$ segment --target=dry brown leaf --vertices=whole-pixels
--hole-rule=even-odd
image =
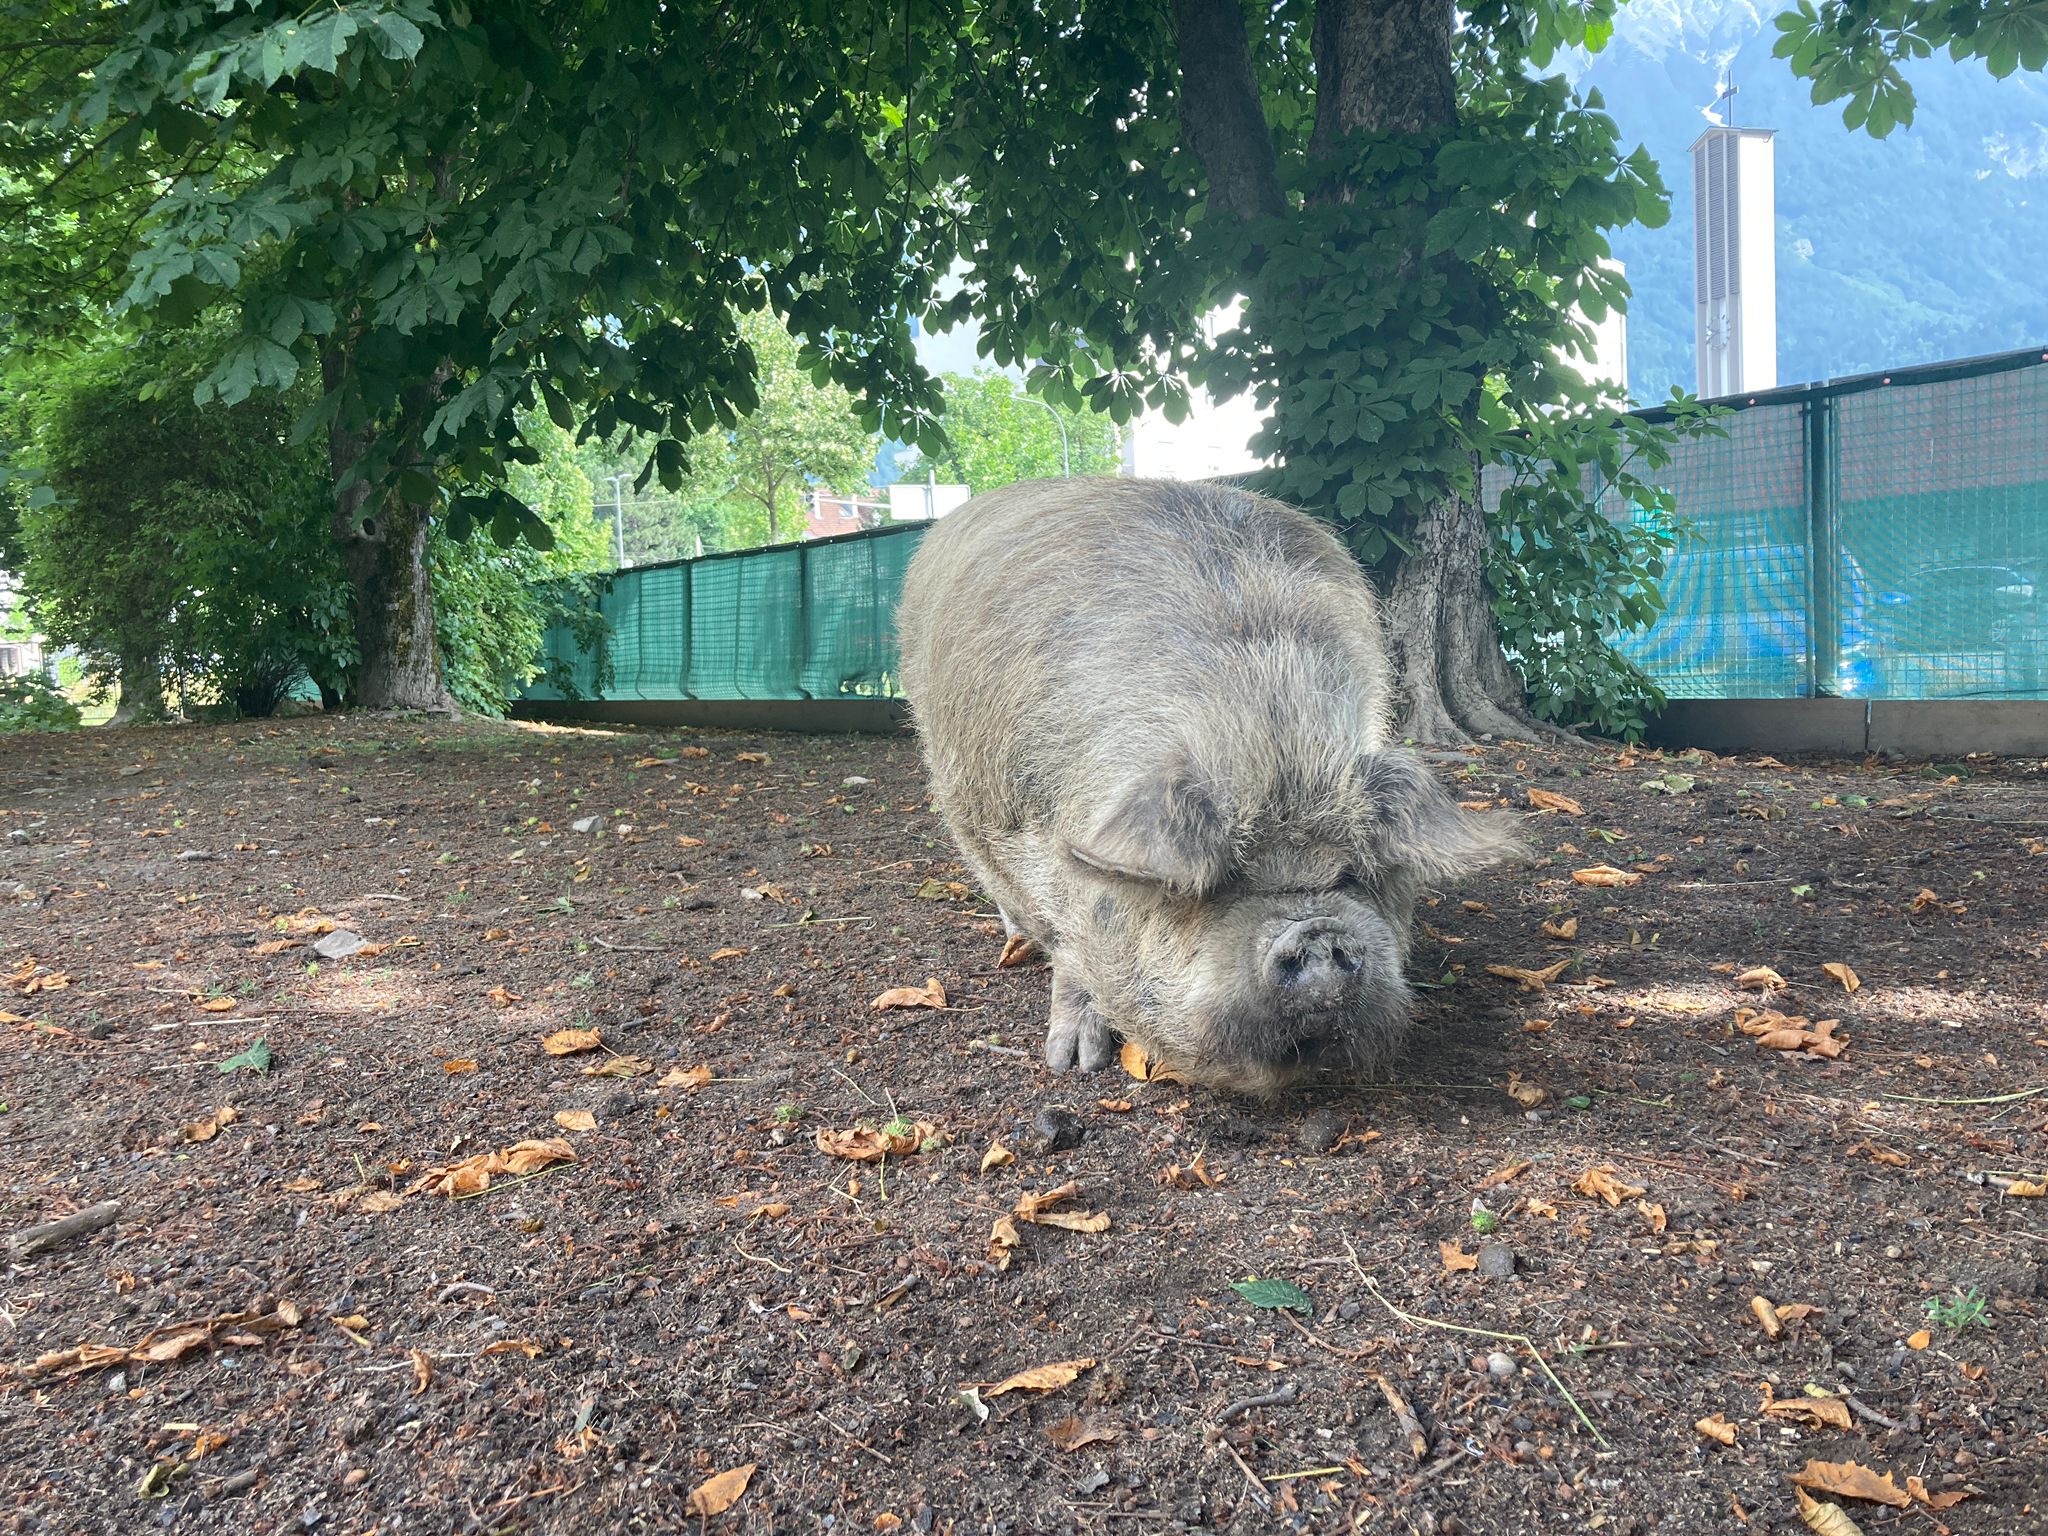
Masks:
[[[1635,1207],[1645,1218],[1654,1234],[1661,1234],[1666,1231],[1668,1222],[1667,1212],[1661,1204],[1638,1199]]]
[[[1737,1440],[1737,1427],[1728,1421],[1723,1414],[1718,1412],[1710,1417],[1696,1420],[1695,1430],[1704,1437],[1712,1439],[1728,1447],[1733,1447]]]
[[[745,948],[728,946],[717,949],[711,952],[707,958],[708,962],[714,963],[744,957],[748,952]]]
[[[1476,1192],[1485,1192],[1504,1185],[1519,1177],[1533,1166],[1533,1161],[1524,1159],[1510,1163],[1487,1174],[1474,1186]]]
[[[234,998],[224,997],[214,997],[198,1004],[199,1010],[214,1013],[222,1013],[233,1010],[236,1005]]]
[[[245,1311],[184,1322],[148,1333],[131,1346],[83,1344],[37,1357],[21,1369],[24,1375],[69,1378],[120,1364],[169,1364],[205,1346],[258,1346],[270,1335],[297,1326],[303,1318],[296,1304],[281,1301],[272,1312]]]
[[[1574,914],[1561,920],[1545,920],[1540,927],[1545,937],[1560,941],[1571,941],[1576,938],[1579,920]]]
[[[687,1508],[690,1514],[705,1518],[723,1513],[732,1507],[744,1493],[757,1468],[758,1463],[749,1463],[718,1474],[695,1486],[688,1495]]]
[[[715,1077],[709,1065],[700,1064],[687,1069],[672,1068],[662,1077],[657,1086],[664,1087],[684,1087],[694,1091],[711,1083]]]
[[[1538,1108],[1549,1101],[1550,1095],[1548,1090],[1538,1085],[1522,1081],[1518,1071],[1510,1071],[1506,1088],[1508,1095],[1519,1105],[1526,1109]]]
[[[1178,1163],[1170,1164],[1157,1175],[1156,1179],[1162,1186],[1187,1189],[1214,1187],[1226,1182],[1226,1176],[1217,1174],[1207,1168],[1205,1151],[1197,1154],[1192,1163],[1184,1167]]]
[[[1111,1113],[1129,1113],[1133,1108],[1133,1102],[1127,1099],[1099,1098],[1097,1102],[1099,1107]]]
[[[919,1121],[907,1127],[899,1120],[881,1129],[856,1127],[842,1132],[819,1126],[814,1137],[817,1148],[828,1156],[854,1161],[878,1161],[889,1155],[902,1156],[912,1154],[941,1139],[938,1127],[930,1122]]]
[[[761,766],[767,766],[771,761],[770,755],[765,752],[751,751],[742,751],[735,754],[735,761]]]
[[[455,1058],[442,1061],[443,1072],[449,1076],[473,1073],[478,1070],[478,1063],[472,1058]]]
[[[210,1141],[224,1127],[235,1122],[239,1117],[239,1112],[232,1106],[223,1106],[206,1119],[186,1124],[183,1129],[186,1140],[194,1142]]]
[[[1750,1309],[1764,1331],[1767,1338],[1775,1340],[1783,1334],[1783,1325],[1775,1308],[1767,1298],[1759,1295],[1751,1298]]]
[[[1800,1516],[1803,1522],[1819,1536],[1864,1536],[1862,1529],[1838,1504],[1814,1499],[1802,1488],[1795,1488]]]
[[[569,1028],[551,1033],[542,1040],[543,1050],[550,1056],[565,1056],[597,1049],[602,1043],[600,1030]]]
[[[1080,1186],[1077,1181],[1070,1180],[1050,1190],[1020,1194],[1012,1213],[1017,1219],[1036,1225],[1055,1227],[1087,1233],[1098,1233],[1110,1229],[1112,1219],[1105,1213],[1055,1211],[1049,1208],[1078,1195]]]
[[[1932,1336],[1930,1330],[1920,1329],[1910,1335],[1906,1341],[1907,1347],[1916,1352],[1923,1351],[1929,1347],[1932,1341]]]
[[[566,1139],[525,1139],[503,1150],[477,1154],[452,1164],[430,1168],[408,1188],[408,1193],[426,1193],[455,1197],[481,1193],[498,1174],[527,1175],[558,1163],[576,1161],[576,1154]]]
[[[980,1163],[980,1172],[985,1173],[994,1168],[1005,1166],[1015,1161],[1015,1155],[998,1141],[992,1140]]]
[[[1476,1254],[1469,1255],[1464,1252],[1460,1243],[1454,1240],[1440,1240],[1438,1245],[1442,1264],[1445,1272],[1477,1271],[1478,1259]]]
[[[372,1190],[362,1196],[353,1206],[355,1210],[367,1214],[389,1214],[399,1208],[403,1202],[401,1195],[391,1190]]]
[[[628,1079],[651,1074],[655,1068],[652,1061],[642,1057],[626,1055],[614,1055],[602,1061],[584,1066],[581,1070],[581,1075],[617,1079]]]
[[[1790,1051],[1802,1051],[1808,1055],[1833,1059],[1840,1056],[1847,1042],[1834,1036],[1840,1020],[1822,1020],[1813,1024],[1802,1016],[1787,1016],[1776,1010],[1765,1009],[1761,1011],[1737,1010],[1736,1023],[1740,1031],[1755,1037],[1761,1048]]]
[[[1094,1367],[1096,1359],[1089,1357],[1056,1362],[1031,1368],[1013,1375],[994,1385],[983,1387],[980,1393],[984,1399],[999,1396],[1015,1390],[1049,1392],[1070,1384],[1084,1372]]]
[[[1833,1397],[1802,1397],[1764,1401],[1761,1411],[1767,1416],[1804,1423],[1817,1427],[1846,1431],[1852,1428],[1851,1415],[1846,1401]]]
[[[1629,887],[1640,883],[1643,878],[1643,874],[1625,871],[1604,864],[1574,871],[1571,879],[1580,884],[1595,887]]]
[[[1051,1425],[1046,1431],[1047,1439],[1061,1452],[1071,1452],[1091,1443],[1114,1441],[1120,1432],[1115,1428],[1087,1424],[1078,1417],[1070,1416]]]
[[[281,938],[261,942],[254,946],[251,952],[259,956],[272,956],[301,946],[299,940],[290,938]]]
[[[947,994],[937,977],[929,977],[924,988],[902,987],[889,989],[874,999],[870,1007],[876,1010],[907,1008],[922,1008],[943,1009],[947,1007]]]
[[[1910,1495],[1896,1487],[1889,1472],[1881,1476],[1871,1469],[1854,1462],[1832,1462],[1809,1460],[1801,1471],[1792,1477],[1796,1485],[1819,1492],[1869,1501],[1896,1508],[1908,1507],[1912,1501]]]
[[[2011,1179],[2003,1187],[2003,1192],[2006,1196],[2025,1198],[2037,1198],[2048,1194],[2048,1183],[2024,1179]]]
[[[989,1257],[999,1270],[1007,1271],[1021,1245],[1021,1236],[1018,1231],[1013,1217],[1006,1215],[997,1218],[992,1227],[989,1244]]]
[[[423,1395],[433,1379],[433,1359],[425,1351],[412,1347],[408,1352],[414,1379],[413,1395]]]
[[[697,837],[686,835],[678,835],[675,839],[678,846],[685,848],[697,848],[705,845],[705,840]]]
[[[509,1007],[522,1000],[522,995],[512,992],[501,984],[490,988],[486,995],[498,1007]]]
[[[1624,1201],[1632,1200],[1647,1193],[1643,1187],[1630,1185],[1615,1177],[1618,1171],[1611,1164],[1586,1168],[1572,1186],[1578,1192],[1601,1199],[1611,1208],[1619,1207]]]
[[[594,1113],[585,1109],[558,1110],[552,1117],[554,1123],[563,1129],[574,1132],[590,1132],[596,1129],[597,1122]]]
[[[1041,957],[1042,952],[1036,942],[1022,934],[1014,934],[1007,938],[997,962],[998,968],[1013,968]]]
[[[1861,982],[1854,970],[1843,962],[1831,961],[1823,963],[1821,969],[1841,984],[1846,993],[1853,994],[1860,988]]]
[[[1527,791],[1528,804],[1537,810],[1559,812],[1572,816],[1583,816],[1584,812],[1579,802],[1566,796],[1543,789],[1531,787]]]
[[[1767,966],[1758,966],[1743,972],[1735,978],[1737,987],[1747,990],[1775,991],[1787,988],[1788,983],[1774,968]]]
[[[678,757],[698,759],[707,758],[712,754],[709,749],[701,746],[687,745],[677,749]]]
[[[1489,965],[1485,968],[1490,975],[1518,982],[1524,991],[1540,991],[1557,978],[1572,962],[1569,957],[1538,970],[1502,965]]]
[[[1906,1480],[1907,1490],[1914,1499],[1936,1510],[1949,1509],[1971,1496],[1967,1491],[1957,1490],[1940,1493],[1930,1493],[1922,1479],[1916,1476],[1909,1475]]]

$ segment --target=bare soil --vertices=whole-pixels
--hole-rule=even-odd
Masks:
[[[1812,1461],[1857,1463],[1954,1506],[1843,1501],[1865,1532],[2048,1530],[2047,1201],[2023,1193],[2048,1174],[2048,774],[2039,762],[1833,765],[1498,746],[1443,768],[1463,796],[1521,812],[1538,862],[1443,894],[1422,912],[1417,1029],[1396,1081],[1247,1104],[1168,1081],[1050,1079],[1036,1059],[1049,979],[1042,965],[997,968],[1002,936],[951,857],[909,740],[638,733],[329,718],[9,740],[0,762],[0,1236],[113,1199],[116,1220],[0,1268],[0,1531],[799,1531],[1802,1531],[1792,1476]],[[548,1138],[574,1155],[456,1199],[418,1186],[436,1167]],[[1073,1182],[1082,1231],[1022,1220],[1005,1269],[991,1233],[1022,1197]],[[1737,1025],[1759,1006],[1835,1027],[1838,1057],[1775,1048]],[[817,1136],[898,1123],[900,1151],[875,1164],[827,1156]],[[751,1481],[725,1514],[692,1515],[691,1490],[750,1463]],[[1311,1311],[1262,1310],[1231,1287],[1254,1277],[1298,1285]],[[947,1009],[874,1010],[878,994],[938,979]],[[1066,1385],[996,1392],[1015,1372],[1080,1360]],[[328,922],[372,946],[349,959],[313,957]],[[543,1037],[594,1029],[597,1049],[554,1057]],[[1605,863],[1640,881],[1600,888],[1572,874]],[[1531,788],[1570,798],[1584,814],[1530,809]],[[219,1068],[261,1039],[268,1072]],[[1766,995],[1737,979],[1767,965],[1788,985]]]

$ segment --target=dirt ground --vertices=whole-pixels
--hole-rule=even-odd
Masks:
[[[111,1223],[5,1259],[0,1303],[0,1531],[977,1531],[1799,1532],[1794,1476],[1811,1463],[1854,1463],[1890,1480],[1840,1504],[1866,1533],[2048,1531],[2048,1228],[2048,965],[2048,764],[1837,765],[1497,747],[1442,768],[1465,800],[1512,806],[1539,856],[1424,907],[1417,1029],[1394,1083],[1309,1089],[1267,1106],[1119,1072],[1056,1081],[1037,1062],[1049,980],[1042,965],[997,968],[1001,934],[950,855],[910,741],[322,719],[262,725],[88,732],[0,746],[0,1237],[116,1200]],[[1310,1310],[1268,1308],[1233,1285],[1291,1281]],[[935,977],[946,1010],[870,1005]],[[329,923],[369,947],[321,960]],[[595,1032],[596,1048],[549,1055],[559,1031]],[[879,1163],[827,1155],[832,1146],[893,1145]],[[1573,878],[1597,865],[1640,879],[1607,887]],[[222,1069],[261,1040],[269,1068]]]

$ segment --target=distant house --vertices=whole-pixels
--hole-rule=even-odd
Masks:
[[[825,538],[879,526],[886,518],[889,506],[884,502],[853,496],[841,496],[823,489],[810,492],[804,535],[807,539]]]

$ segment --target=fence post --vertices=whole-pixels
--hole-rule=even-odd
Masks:
[[[796,666],[794,680],[796,692],[802,698],[812,698],[812,694],[805,684],[808,669],[811,626],[810,615],[810,592],[808,580],[808,554],[809,544],[807,536],[797,544],[798,566],[798,589],[796,609]]]
[[[694,606],[694,560],[685,560],[682,564],[682,612],[679,674],[677,678],[677,693],[680,698],[687,699],[694,697],[690,690],[690,676],[693,646]]]
[[[1839,605],[1840,583],[1839,514],[1837,491],[1836,405],[1834,393],[1825,386],[1813,390],[1803,408],[1808,534],[1808,696],[1834,697],[1839,683],[1841,627]]]

